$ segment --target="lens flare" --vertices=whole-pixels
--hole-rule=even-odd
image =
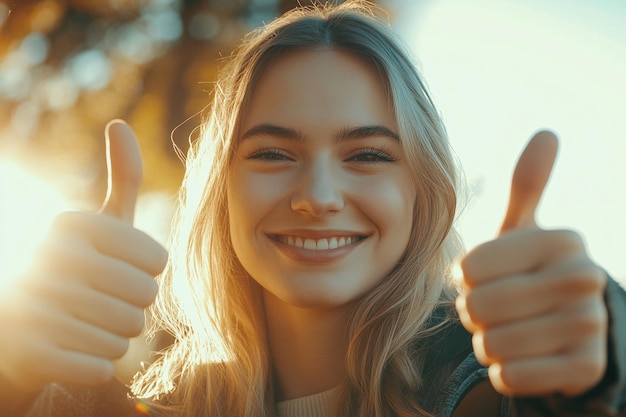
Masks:
[[[148,416],[151,415],[149,406],[143,402],[139,401],[138,401],[134,403],[134,408],[137,413]]]

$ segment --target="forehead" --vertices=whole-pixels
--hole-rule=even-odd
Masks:
[[[329,48],[319,48],[310,50],[293,51],[280,56],[268,64],[260,75],[251,91],[247,108],[243,115],[242,124],[244,128],[253,124],[270,122],[296,124],[300,127],[319,124],[344,128],[348,125],[378,124],[385,125],[395,130],[395,118],[384,78],[372,63],[360,56],[346,51]]]

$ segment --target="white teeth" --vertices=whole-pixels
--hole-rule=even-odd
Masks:
[[[329,249],[329,244],[327,239],[321,239],[317,241],[317,250],[325,250]]]
[[[304,239],[299,237],[288,236],[286,237],[280,237],[279,240],[287,245],[299,248],[303,248],[309,250],[325,250],[334,249],[349,245],[357,241],[358,237],[338,237],[324,238],[316,240],[309,238]]]

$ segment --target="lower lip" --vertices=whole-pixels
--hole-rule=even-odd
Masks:
[[[352,244],[333,249],[321,250],[311,250],[288,245],[284,243],[271,239],[281,252],[291,259],[299,262],[310,263],[327,263],[332,262],[344,257],[365,240],[364,238]]]

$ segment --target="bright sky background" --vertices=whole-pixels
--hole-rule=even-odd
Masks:
[[[386,0],[395,9],[393,25],[412,47],[426,81],[445,120],[453,146],[463,165],[472,195],[458,225],[468,248],[494,237],[506,208],[510,177],[517,157],[532,133],[541,128],[551,128],[561,137],[561,148],[556,167],[540,208],[538,218],[540,225],[551,228],[568,227],[584,233],[592,257],[626,286],[626,183],[626,0]],[[51,191],[45,183],[0,160],[0,260],[0,264],[15,264],[15,252],[7,249],[22,247],[12,237],[22,226],[10,219],[38,218],[29,230],[44,232],[44,223],[55,213],[68,207],[56,195],[45,197]],[[139,201],[137,226],[166,242],[169,196],[145,195]],[[33,232],[16,234],[30,240]],[[39,215],[24,215],[37,210]]]
[[[539,210],[538,219],[541,226],[549,228],[568,227],[583,233],[593,258],[620,281],[626,285],[626,53],[626,0],[562,0],[558,1],[530,0],[442,0],[436,1],[390,0],[401,11],[394,15],[393,25],[411,45],[421,70],[446,123],[453,146],[464,167],[472,196],[458,226],[469,248],[495,236],[506,207],[510,177],[517,157],[532,134],[540,128],[551,128],[560,138],[560,150],[555,169]]]

